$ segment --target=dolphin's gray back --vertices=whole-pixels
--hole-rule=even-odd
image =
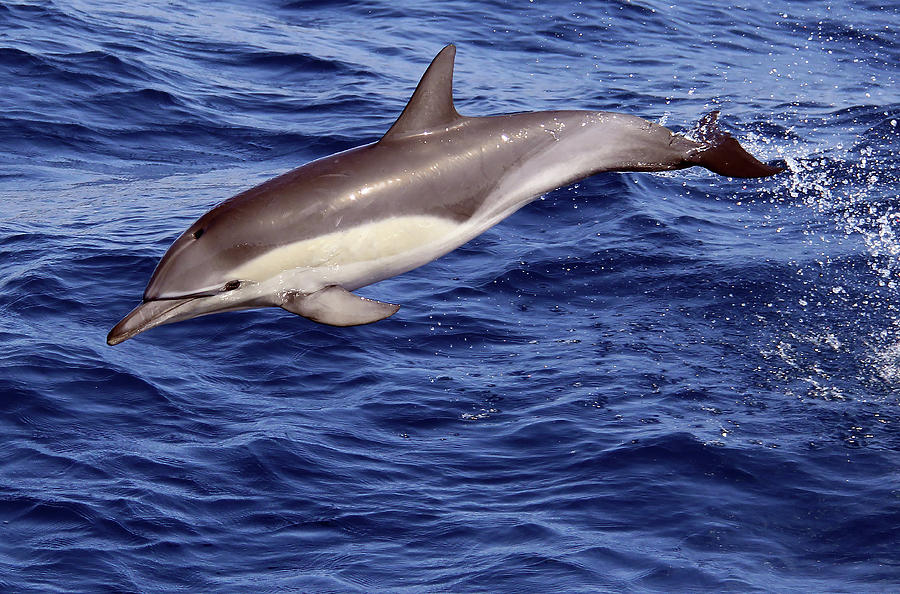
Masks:
[[[416,137],[382,141],[317,160],[238,195],[208,213],[197,223],[213,229],[227,220],[230,235],[243,245],[260,242],[261,236],[271,246],[307,239],[332,231],[393,217],[422,215],[445,218],[461,224],[475,217],[521,205],[527,200],[566,183],[606,170],[635,170],[673,168],[681,164],[689,147],[670,146],[669,140],[685,141],[661,127],[631,116],[601,112],[561,111],[460,119],[455,127]],[[649,155],[647,146],[656,146],[655,155]]]

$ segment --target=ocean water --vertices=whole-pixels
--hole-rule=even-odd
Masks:
[[[157,1],[46,0],[0,4],[0,591],[895,591],[900,588],[900,93],[900,10],[887,2],[607,2]],[[693,169],[664,174],[605,174],[548,194],[473,241],[430,265],[359,291],[403,306],[393,318],[361,328],[327,328],[275,309],[223,314],[157,328],[113,348],[104,343],[108,330],[137,303],[155,265],[173,239],[207,209],[233,194],[315,158],[378,139],[399,113],[431,58],[447,42],[457,43],[456,106],[468,115],[569,108],[624,111],[684,130],[710,109],[721,109],[725,126],[761,159],[785,159],[791,170],[764,180],[731,180]]]

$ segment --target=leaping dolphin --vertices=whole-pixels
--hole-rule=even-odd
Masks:
[[[400,306],[359,297],[351,291],[417,268],[459,247],[546,192],[604,171],[664,171],[699,165],[721,175],[733,177],[764,177],[784,170],[758,161],[716,125],[717,111],[702,118],[694,141],[636,116],[594,111],[547,111],[483,117],[461,116],[455,109],[451,92],[455,47],[449,44],[433,59],[399,118],[379,141],[316,160],[230,198],[203,215],[172,244],[155,269],[140,304],[109,332],[107,344],[114,345],[153,327],[218,312],[263,307],[279,307],[319,323],[340,326],[367,324],[393,315]]]

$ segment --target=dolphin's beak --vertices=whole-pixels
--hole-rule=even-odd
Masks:
[[[197,300],[196,296],[189,298],[159,300],[143,302],[135,308],[118,323],[108,334],[107,341],[108,345],[116,345],[146,330],[169,322],[180,313],[178,309],[187,303]]]

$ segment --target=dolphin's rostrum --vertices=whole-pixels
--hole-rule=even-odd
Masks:
[[[435,57],[398,120],[380,141],[319,159],[230,198],[203,215],[174,242],[157,266],[144,293],[143,302],[112,329],[106,341],[114,345],[156,326],[223,311],[275,306],[323,324],[346,326],[375,322],[394,314],[400,306],[358,297],[350,291],[422,266],[467,242],[545,192],[603,171],[663,171],[699,165],[721,175],[736,177],[764,177],[783,170],[757,161],[716,125],[717,111],[703,117],[693,140],[636,116],[594,111],[549,111],[485,117],[464,117],[456,111],[451,93],[455,47],[449,44]]]

